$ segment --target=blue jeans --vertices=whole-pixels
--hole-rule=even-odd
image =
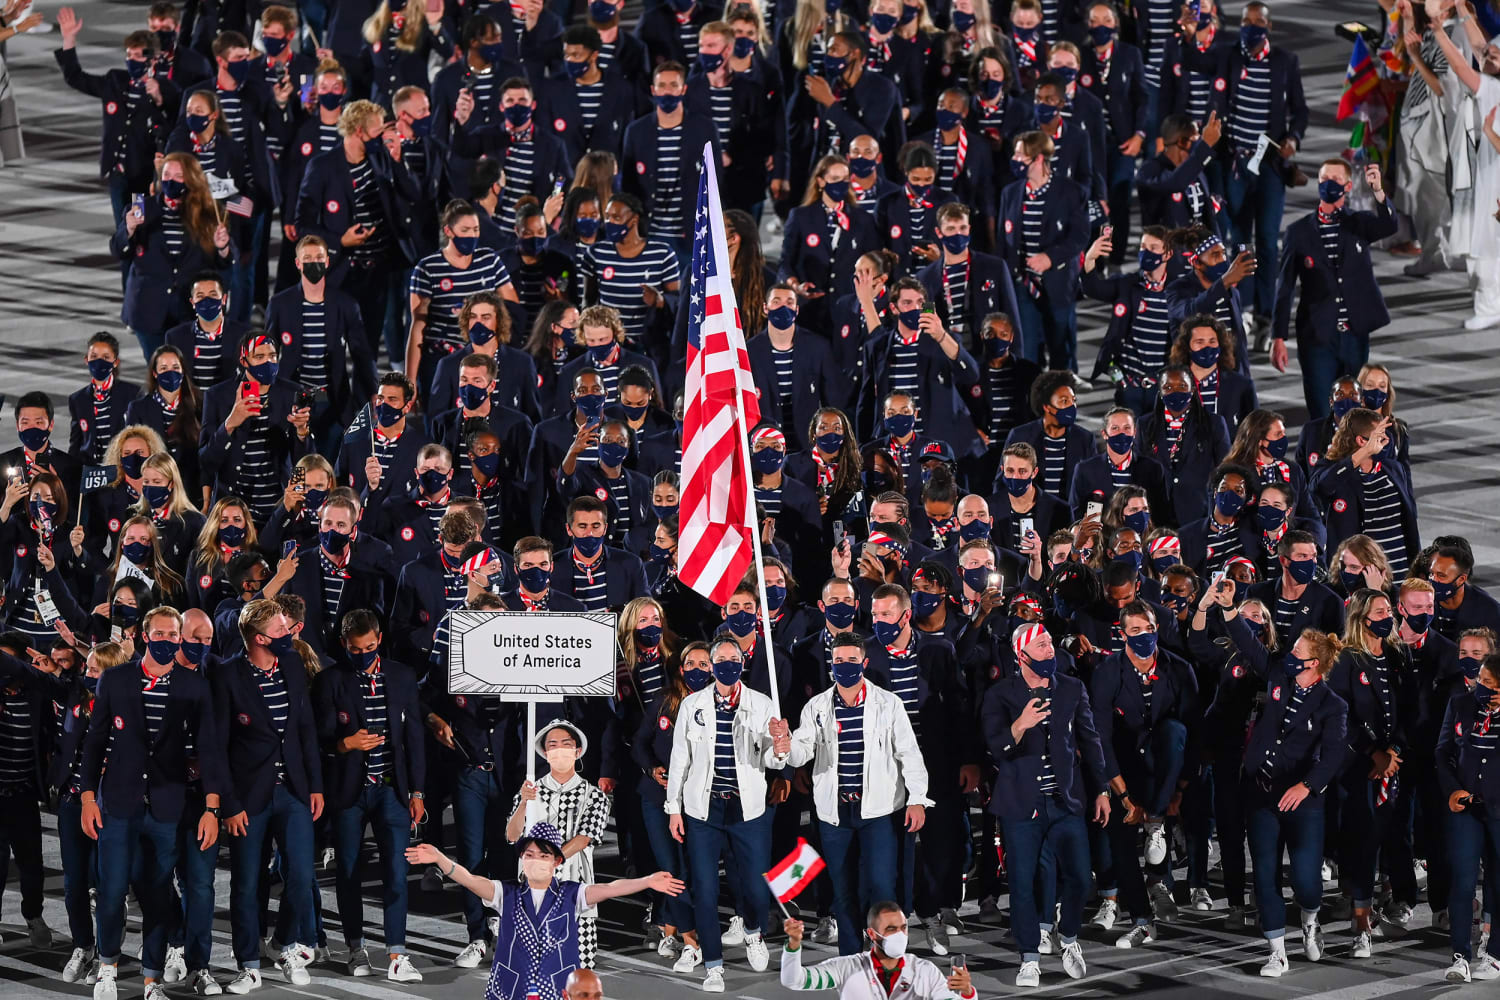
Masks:
[[[1298,358],[1305,400],[1311,420],[1326,417],[1330,412],[1329,397],[1334,381],[1341,376],[1355,376],[1369,358],[1369,335],[1347,331],[1342,333],[1334,331],[1331,335],[1332,343],[1315,345],[1298,342]]]
[[[1068,812],[1055,797],[1039,796],[1036,814],[1028,819],[1001,817],[1007,851],[1006,859],[1011,891],[1011,925],[1016,944],[1023,961],[1039,961],[1040,928],[1036,890],[1038,868],[1044,845],[1050,847],[1058,860],[1063,887],[1060,932],[1065,944],[1077,937],[1091,877],[1091,869],[1086,824],[1083,816]]]
[[[669,821],[661,806],[640,795],[641,817],[656,867],[685,880],[688,873],[684,848],[670,834]],[[680,934],[696,929],[690,895],[683,894],[676,896],[662,896],[656,918],[662,925],[675,927]],[[647,782],[656,783],[648,774],[641,778],[642,787]]]
[[[505,879],[515,871],[514,852],[505,841],[503,835],[505,814],[510,806],[500,787],[500,772],[468,767],[459,773],[453,795],[456,860],[471,872],[482,872],[491,877]],[[463,909],[470,942],[484,940],[488,911],[481,900],[472,893],[463,893]]]
[[[1044,290],[1038,298],[1033,299],[1024,282],[1015,281],[1015,292],[1018,308],[1024,357],[1049,369],[1076,371],[1076,303],[1072,301],[1053,303]]]
[[[1106,189],[1109,214],[1107,222],[1112,226],[1112,240],[1113,250],[1110,256],[1111,263],[1119,264],[1125,260],[1129,249],[1129,240],[1131,233],[1131,195],[1138,158],[1127,156],[1121,152],[1110,136],[1106,156]]]
[[[41,812],[36,795],[31,790],[22,790],[15,794],[0,796],[0,890],[2,890],[11,854],[16,858],[22,916],[28,920],[42,916],[44,887],[43,882]]]
[[[1280,794],[1260,792],[1251,778],[1242,785],[1246,804],[1245,823],[1252,861],[1254,888],[1262,932],[1267,939],[1285,937],[1286,907],[1281,890],[1281,862],[1283,841],[1290,860],[1290,880],[1294,898],[1302,912],[1303,921],[1316,916],[1321,904],[1322,889],[1321,866],[1323,857],[1324,817],[1322,800],[1309,796],[1294,810],[1285,813],[1278,809]]]
[[[404,954],[408,903],[407,875],[409,866],[404,854],[410,839],[411,816],[392,785],[366,783],[352,805],[340,811],[332,818],[337,872],[337,900],[347,948],[351,951],[364,945],[361,853],[360,848],[365,824],[369,823],[381,858],[383,883],[383,911],[385,944],[389,954]]]
[[[754,820],[744,820],[740,800],[711,797],[706,819],[699,820],[684,813],[685,841],[695,922],[707,968],[722,966],[723,958],[718,911],[719,881],[718,864],[726,846],[733,850],[741,880],[741,894],[750,912],[742,914],[747,933],[759,933],[766,923],[770,902],[769,891],[762,874],[771,867],[770,833],[774,812],[769,808]]]
[[[1446,841],[1452,877],[1447,904],[1451,925],[1451,950],[1472,961],[1470,915],[1481,859],[1486,873],[1486,900],[1500,873],[1500,817],[1489,814],[1486,805],[1476,809],[1470,808],[1458,813],[1448,812],[1446,816]],[[1489,954],[1500,960],[1500,939],[1488,945]]]
[[[1272,158],[1280,155],[1274,147],[1267,150],[1258,175],[1251,174],[1237,163],[1226,182],[1229,220],[1235,242],[1249,244],[1253,241],[1257,266],[1253,281],[1253,308],[1258,317],[1269,319],[1273,313],[1279,257],[1279,235],[1286,194],[1285,184],[1272,170]]]
[[[74,947],[90,951],[95,946],[95,930],[89,895],[90,887],[98,882],[96,842],[83,833],[81,827],[81,804],[76,796],[63,797],[57,809],[57,824],[63,874],[63,891],[70,932]]]
[[[239,246],[239,256],[231,268],[229,277],[230,289],[229,317],[239,322],[248,322],[251,317],[255,294],[255,276],[258,258],[267,251],[267,234],[262,222],[269,222],[269,216],[264,215],[243,228],[244,235],[248,237],[248,245]],[[232,225],[231,230],[241,228]]]
[[[260,965],[260,928],[258,890],[260,880],[264,875],[263,851],[267,835],[273,836],[280,850],[284,889],[280,906],[296,908],[295,918],[289,926],[291,939],[280,944],[313,943],[316,933],[311,907],[311,884],[313,876],[313,823],[309,806],[296,799],[283,784],[277,784],[270,804],[259,813],[249,816],[245,836],[231,839],[231,890],[230,909],[233,951],[239,968],[258,969]]]
[[[170,885],[177,858],[177,823],[156,820],[147,808],[136,818],[113,817],[104,811],[97,844],[98,886],[96,913],[99,957],[104,964],[118,965],[125,924],[125,899],[133,871],[140,869],[134,887],[141,908],[144,933],[142,956],[142,977],[153,979],[160,977],[164,964],[169,930],[173,922],[170,906]]]
[[[214,879],[219,853],[219,839],[205,851],[199,848],[197,823],[202,811],[187,809],[179,826],[178,859],[178,891],[180,895],[180,908],[173,916],[181,916],[170,943],[185,949],[184,959],[189,970],[207,969],[209,965],[212,943],[212,928],[215,910]]]
[[[838,925],[840,954],[858,954],[865,946],[865,912],[873,902],[894,900],[897,866],[897,815],[887,814],[867,819],[860,816],[860,804],[840,802],[837,825],[818,820],[825,857],[834,892],[834,913]]]
[[[1339,800],[1339,853],[1340,879],[1349,890],[1355,909],[1367,909],[1372,907],[1380,849],[1392,824],[1399,820],[1398,795],[1394,794],[1382,805],[1377,805],[1378,782],[1367,779],[1370,758],[1360,754],[1354,764],[1346,769],[1337,781]],[[1406,774],[1397,779],[1401,785],[1409,779]]]
[[[1143,808],[1148,816],[1154,818],[1164,817],[1175,793],[1184,762],[1187,738],[1187,732],[1183,723],[1174,719],[1166,719],[1156,724],[1151,733],[1143,754],[1138,755],[1133,762],[1122,755],[1121,764],[1132,801]]]

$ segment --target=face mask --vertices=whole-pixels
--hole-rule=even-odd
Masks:
[[[246,536],[246,528],[231,524],[220,528],[218,534],[219,543],[236,549],[242,544]]]
[[[1117,454],[1128,454],[1132,451],[1135,438],[1133,434],[1127,433],[1108,434],[1107,441],[1109,448]]]
[[[773,612],[777,612],[781,609],[785,602],[787,594],[787,588],[784,586],[774,586],[768,585],[766,588],[766,600],[768,609]]]
[[[513,128],[517,129],[522,128],[530,122],[532,117],[532,109],[530,105],[522,104],[515,104],[504,109],[503,114],[508,124]]]
[[[1461,656],[1458,660],[1458,664],[1464,677],[1471,681],[1477,678],[1481,663],[1480,659],[1472,657]],[[1487,705],[1490,697],[1495,693],[1486,688],[1482,704]]]
[[[31,501],[30,508],[32,519],[36,523],[50,522],[56,517],[58,510],[57,504],[36,499]]]
[[[549,588],[551,571],[537,566],[519,570],[517,574],[522,588],[529,593],[536,594],[545,592]]]
[[[790,306],[780,306],[768,311],[767,316],[770,327],[782,330],[792,328],[796,321],[798,313],[797,308]]]
[[[877,641],[886,646],[896,643],[904,623],[894,622],[873,621],[872,630]]]
[[[838,685],[845,688],[855,688],[862,679],[864,667],[863,662],[844,662],[836,661],[831,664],[831,671],[834,682]]]
[[[784,460],[784,453],[774,448],[766,448],[752,453],[752,467],[754,471],[763,475],[771,475],[781,470]]]
[[[172,29],[162,29],[155,32],[158,42],[158,46],[159,50],[165,53],[171,52],[176,48],[177,35],[177,31]]]
[[[917,18],[920,12],[920,6],[907,5],[903,4],[902,13],[900,17],[900,24],[904,25],[909,23]]]
[[[591,559],[598,555],[602,549],[605,541],[603,537],[578,536],[573,538],[573,545],[577,552],[585,559]]]
[[[131,479],[139,479],[143,470],[143,464],[148,456],[136,454],[121,455],[120,466],[125,476]]]
[[[1304,662],[1289,650],[1284,654],[1283,661],[1283,668],[1286,674],[1291,678],[1295,678],[1301,673],[1304,668]]]
[[[157,374],[156,378],[158,387],[167,392],[175,392],[180,389],[184,379],[183,373],[179,371],[169,370]]]
[[[471,455],[471,465],[488,480],[493,479],[496,475],[499,468],[500,456],[498,452],[494,452],[484,455]]]
[[[488,388],[469,384],[459,386],[458,398],[463,409],[471,411],[482,407],[488,398]]]
[[[279,370],[279,364],[275,361],[269,361],[247,366],[247,371],[258,383],[269,384],[275,380]]]
[[[828,80],[833,81],[841,78],[847,66],[847,59],[834,57],[825,54],[822,61],[823,76]]]
[[[405,415],[403,410],[382,402],[376,405],[375,411],[377,421],[381,427],[391,427]]]
[[[835,632],[847,630],[853,624],[858,610],[854,605],[843,603],[831,603],[824,606],[823,612],[826,621],[831,630]]]
[[[601,417],[606,398],[602,395],[586,395],[575,397],[575,405],[578,410],[587,420],[596,421]]]
[[[274,58],[279,56],[286,48],[289,41],[285,38],[280,38],[263,35],[261,40],[263,48],[267,56]]]
[[[961,124],[963,120],[962,114],[946,109],[939,108],[936,113],[936,119],[939,130],[943,131],[947,131],[958,128]]]
[[[180,201],[186,191],[186,185],[184,181],[173,179],[163,179],[161,182],[161,190],[164,197],[173,201]]]
[[[1028,161],[1016,159],[1012,159],[1010,162],[1011,173],[1013,178],[1019,180],[1027,177],[1029,169]]]
[[[1161,596],[1162,602],[1176,614],[1179,614],[1189,606],[1190,602],[1190,598],[1186,596],[1172,593],[1169,591],[1162,591]]]
[[[867,469],[862,472],[862,481],[868,494],[878,494],[891,489],[891,478],[879,470]]]
[[[227,63],[226,67],[229,77],[238,85],[242,85],[249,77],[252,66],[251,60],[242,60],[240,61]]]
[[[1204,277],[1211,283],[1218,281],[1227,273],[1232,263],[1227,258],[1215,264],[1201,264]]]
[[[991,531],[991,524],[977,518],[967,523],[959,526],[959,534],[961,541],[965,542],[988,538]]]
[[[1056,656],[1043,659],[1032,658],[1028,665],[1032,672],[1044,679],[1054,678],[1056,671]]]
[[[664,520],[677,514],[678,508],[673,505],[667,505],[653,504],[653,510],[658,520]]]
[[[715,680],[726,687],[732,687],[739,681],[743,671],[743,663],[737,659],[727,659],[720,661],[714,661],[712,669],[712,675]]]
[[[429,114],[419,118],[413,118],[410,123],[410,127],[414,136],[418,138],[426,138],[430,136],[432,127],[432,116]]]
[[[1215,506],[1219,513],[1226,517],[1234,517],[1242,510],[1246,502],[1245,498],[1232,490],[1221,490],[1215,494]]]
[[[960,33],[965,33],[971,29],[974,25],[976,20],[975,15],[956,10],[951,13],[951,19],[953,28]]]
[[[1142,272],[1153,272],[1164,262],[1165,258],[1163,254],[1143,248],[1139,250],[1138,256],[1140,268]]]
[[[168,640],[148,640],[147,644],[149,655],[156,663],[164,665],[174,661],[180,648],[181,643]]]
[[[33,427],[18,431],[18,436],[21,442],[26,449],[33,452],[39,451],[46,447],[50,436],[50,430],[46,428]]]
[[[1156,654],[1158,642],[1157,632],[1146,632],[1133,635],[1126,636],[1126,644],[1132,654],[1141,659],[1149,659]]]
[[[816,440],[816,445],[823,452],[829,454],[836,454],[841,448],[844,441],[844,436],[842,432],[833,432],[817,435]]]
[[[1004,84],[1002,80],[993,78],[988,78],[979,82],[979,92],[981,97],[987,102],[993,102],[998,98],[1003,88]]]
[[[1318,565],[1315,559],[1306,560],[1288,560],[1287,568],[1293,580],[1300,585],[1306,585],[1314,579],[1318,570]]]
[[[454,236],[449,237],[453,247],[458,254],[462,256],[471,256],[477,248],[478,244],[478,236]]]
[[[992,572],[989,568],[981,566],[962,570],[961,575],[964,584],[976,593],[983,593],[989,586],[989,579]]]
[[[684,669],[683,674],[683,680],[690,692],[697,692],[706,687],[714,678],[713,672],[696,669]]]
[[[1268,533],[1275,532],[1284,524],[1287,516],[1287,511],[1262,503],[1257,505],[1256,512],[1258,523],[1262,531]]]
[[[888,434],[898,439],[905,437],[913,431],[915,418],[912,414],[893,414],[884,417],[884,425]]]
[[[1069,406],[1057,409],[1055,416],[1057,423],[1064,427],[1072,426],[1075,423],[1077,415],[1077,406],[1074,404]]]
[[[323,110],[332,111],[338,110],[344,104],[345,94],[328,92],[318,95],[318,104]]]
[[[570,747],[554,747],[546,750],[545,755],[550,768],[554,771],[564,773],[570,772],[576,769],[577,757],[577,749]]]
[[[1324,204],[1331,205],[1344,197],[1346,192],[1343,184],[1335,180],[1328,179],[1319,182],[1317,189],[1320,201]]]
[[[1145,536],[1149,523],[1149,510],[1142,510],[1123,516],[1123,522],[1124,526],[1134,530],[1138,536]]]
[[[132,81],[139,80],[145,76],[148,71],[150,66],[150,62],[146,60],[135,60],[127,58],[125,64],[128,73]]]
[[[1248,51],[1255,52],[1268,37],[1268,30],[1262,26],[1250,24],[1240,26],[1240,37],[1241,45]]]
[[[289,633],[282,636],[270,639],[266,649],[279,660],[291,655],[294,651],[293,636]]]
[[[1111,27],[1103,25],[1090,27],[1089,32],[1090,40],[1095,47],[1102,47],[1109,44],[1115,36],[1115,29]]]
[[[898,17],[895,15],[876,13],[870,15],[870,26],[877,35],[886,35],[893,31],[898,23]]]
[[[850,183],[846,180],[834,182],[827,182],[824,187],[824,194],[834,202],[843,202],[847,197]]]
[[[590,361],[597,365],[607,364],[616,347],[616,343],[612,341],[603,344],[588,346],[587,351]],[[604,397],[600,396],[601,402]]]
[[[302,277],[309,283],[315,284],[323,280],[326,275],[328,267],[327,263],[322,261],[307,261],[300,265]]]
[[[181,651],[188,661],[196,666],[201,667],[205,661],[208,650],[208,644],[195,642],[183,641],[180,645]]]
[[[320,489],[308,489],[304,495],[303,512],[310,517],[315,516],[320,510],[328,495],[328,491]]]
[[[1134,569],[1139,571],[1143,562],[1143,554],[1138,550],[1115,554],[1112,558],[1112,562],[1120,563],[1129,565]]]
[[[610,243],[618,243],[624,241],[627,237],[629,233],[629,228],[626,224],[607,221],[603,223],[603,236],[606,241]]]
[[[1038,126],[1045,127],[1050,127],[1059,115],[1059,109],[1054,106],[1038,102],[1035,106],[1035,116]]]
[[[742,638],[750,635],[755,628],[758,616],[753,612],[745,611],[737,611],[726,616],[725,621],[730,631],[737,636]]]
[[[570,79],[575,81],[588,73],[591,65],[589,60],[576,61],[564,60],[564,66],[567,74]]]
[[[1435,579],[1429,578],[1429,582],[1433,588],[1436,602],[1440,604],[1450,599],[1457,594],[1458,583],[1444,583]]]
[[[903,310],[898,313],[900,323],[907,328],[915,330],[919,328],[920,318],[923,310],[919,309]]]
[[[111,619],[127,627],[132,625],[137,621],[138,611],[137,607],[119,602],[114,602],[111,606]]]
[[[612,468],[621,465],[628,455],[629,449],[627,445],[616,442],[603,442],[598,446],[599,465]]]
[[[319,532],[319,544],[329,553],[336,556],[342,553],[348,547],[352,535],[339,531],[330,529]]]
[[[523,872],[528,882],[535,882],[550,881],[556,866],[554,860],[549,858],[522,858],[521,865]]]
[[[969,248],[971,237],[967,234],[952,234],[941,238],[942,245],[947,252],[957,255],[966,252]]]
[[[138,566],[144,564],[151,555],[152,549],[148,543],[138,542],[131,542],[122,546],[122,554],[132,563]]]
[[[501,62],[504,58],[504,47],[503,43],[498,42],[489,44],[481,44],[478,48],[478,53],[485,62],[493,65]]]
[[[194,310],[198,317],[205,322],[212,322],[218,319],[223,311],[223,300],[217,297],[207,296],[196,301],[193,305]]]
[[[1179,392],[1162,392],[1162,398],[1166,411],[1177,413],[1185,411],[1190,404],[1193,397],[1191,392],[1183,391]]]
[[[736,59],[743,59],[751,55],[754,51],[757,45],[756,40],[746,37],[737,37],[733,44],[733,54]]]
[[[677,110],[682,101],[682,96],[678,95],[662,94],[664,95],[653,95],[653,102],[657,109],[665,114],[672,114]]]
[[[1220,356],[1220,349],[1216,346],[1210,346],[1191,351],[1190,356],[1193,363],[1201,368],[1210,369],[1216,367]]]
[[[1362,402],[1365,408],[1380,411],[1384,406],[1389,397],[1388,393],[1383,390],[1375,389],[1369,389],[1362,392]]]
[[[115,370],[115,363],[107,359],[97,358],[86,363],[91,379],[96,382],[104,382]]]
[[[148,506],[153,509],[160,508],[168,502],[171,496],[171,486],[145,485],[142,488],[142,495]]]
[[[519,237],[518,243],[521,254],[528,257],[536,257],[540,255],[544,247],[545,241],[544,237],[528,236]]]
[[[1395,622],[1394,616],[1383,619],[1367,621],[1367,629],[1373,634],[1383,639],[1389,637],[1392,633]]]
[[[470,343],[474,346],[482,346],[494,339],[494,330],[485,324],[476,320],[471,323],[468,333]]]
[[[717,53],[713,54],[700,52],[698,58],[700,66],[705,73],[711,74],[717,71],[724,63],[724,57],[723,53]]]
[[[912,613],[914,618],[924,620],[932,616],[945,600],[945,595],[938,593],[931,593],[913,590],[911,594],[912,606]]]
[[[1031,487],[1033,480],[1032,478],[1025,478],[1004,476],[1003,481],[1008,494],[1014,498],[1018,498],[1024,495]]]
[[[1060,78],[1066,85],[1071,86],[1076,80],[1078,76],[1078,69],[1071,67],[1056,67],[1050,71]]]
[[[597,23],[607,24],[616,17],[618,10],[615,5],[604,0],[594,0],[589,5],[588,9],[590,19]]]
[[[186,123],[189,131],[194,134],[201,134],[209,125],[212,118],[208,115],[196,115],[190,114],[186,116]]]

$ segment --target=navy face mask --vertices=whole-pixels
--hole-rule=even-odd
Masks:
[[[1334,179],[1327,179],[1319,182],[1317,189],[1320,201],[1324,204],[1331,205],[1337,202],[1346,195],[1344,185]]]
[[[142,495],[148,506],[153,509],[163,506],[170,500],[172,487],[146,484],[142,488]]]
[[[1072,426],[1076,422],[1077,412],[1077,406],[1074,404],[1066,407],[1058,408],[1055,413],[1055,419],[1057,423],[1064,427]]]
[[[333,111],[339,109],[344,102],[344,95],[340,93],[335,93],[329,92],[318,95],[318,103],[321,108],[328,111]]]
[[[941,605],[945,598],[943,594],[913,590],[911,594],[912,606],[912,611],[914,618],[925,620],[931,616]]]
[[[518,571],[517,575],[522,588],[529,593],[538,594],[546,591],[550,583],[551,571],[540,567],[529,567]]]
[[[988,567],[981,566],[962,570],[961,575],[964,583],[976,593],[983,593],[989,586],[989,579],[992,572]]]
[[[775,448],[768,447],[752,453],[752,466],[755,472],[765,475],[772,475],[781,470],[784,460],[784,453]]]
[[[953,10],[951,16],[951,20],[953,28],[960,33],[965,33],[971,29],[974,25],[976,20],[975,15],[961,11]]]
[[[1004,84],[1002,80],[994,78],[987,78],[979,83],[979,92],[981,97],[987,102],[992,102],[999,97],[1002,91]]]
[[[1193,363],[1201,368],[1210,369],[1216,367],[1220,356],[1220,348],[1216,346],[1210,346],[1191,351],[1190,356]]]
[[[1123,524],[1136,532],[1138,536],[1144,536],[1148,529],[1150,517],[1149,510],[1142,510],[1123,516]]]
[[[876,34],[886,35],[893,31],[897,25],[899,20],[897,15],[875,13],[870,15],[870,26]]]
[[[859,684],[863,676],[864,666],[862,661],[849,662],[845,661],[834,661],[831,665],[831,674],[836,684],[845,688],[853,688]]]
[[[1003,476],[1004,484],[1008,494],[1013,497],[1018,498],[1024,495],[1031,487],[1033,479],[1029,477],[1015,477]]]
[[[1244,508],[1246,501],[1244,497],[1231,490],[1221,490],[1215,494],[1214,502],[1216,508],[1224,517],[1234,517]]]
[[[708,686],[714,679],[714,672],[695,669],[688,669],[683,671],[683,679],[690,692],[697,692]]]
[[[771,612],[775,612],[779,611],[786,601],[787,589],[785,586],[776,586],[768,585],[766,588],[766,595],[767,607]]]
[[[1386,391],[1378,389],[1367,389],[1362,392],[1362,401],[1364,406],[1369,409],[1380,411],[1384,406],[1390,395]]]
[[[1284,436],[1282,438],[1273,440],[1268,439],[1264,446],[1266,450],[1274,460],[1280,461],[1284,458],[1287,452],[1290,439]]]
[[[194,312],[202,321],[210,323],[218,319],[223,311],[223,299],[212,296],[206,296],[193,303]]]
[[[492,452],[488,454],[471,456],[471,465],[488,480],[494,478],[499,470],[500,456],[498,452]]]
[[[329,553],[336,556],[343,552],[348,546],[352,536],[346,533],[331,529],[319,532],[319,543]]]
[[[120,602],[114,602],[111,606],[111,619],[127,627],[134,625],[138,616],[138,608],[132,605],[128,605]]]
[[[1158,637],[1156,632],[1145,632],[1127,636],[1126,643],[1131,653],[1140,659],[1148,659],[1155,655],[1158,643]]]
[[[659,624],[650,626],[642,626],[635,629],[635,636],[639,646],[649,649],[654,648],[659,644],[664,630]]]
[[[1104,25],[1100,25],[1089,28],[1089,35],[1091,43],[1096,47],[1102,47],[1109,44],[1113,39],[1115,35],[1115,28]]]
[[[1387,618],[1376,620],[1371,620],[1367,622],[1367,627],[1370,632],[1378,637],[1383,639],[1387,638],[1392,634],[1395,623],[1394,617],[1387,617]]]
[[[615,442],[601,442],[598,447],[599,465],[612,468],[620,466],[628,455],[629,451],[628,445]]]
[[[733,47],[734,58],[743,59],[749,56],[754,52],[757,45],[756,40],[746,37],[736,37]]]
[[[948,131],[959,127],[963,121],[962,114],[948,109],[939,108],[936,112],[936,120],[939,130]]]
[[[1257,520],[1261,530],[1267,533],[1276,532],[1285,522],[1288,513],[1284,510],[1262,503],[1257,505],[1256,510]]]
[[[798,313],[796,307],[786,306],[780,306],[767,311],[767,318],[770,325],[775,328],[784,330],[792,328],[796,321]]]
[[[844,436],[842,432],[833,432],[818,435],[815,440],[819,449],[828,454],[836,454],[841,448],[844,441]]]
[[[208,126],[211,120],[210,115],[198,115],[190,114],[186,116],[186,123],[190,132],[194,134],[201,134]]]
[[[1318,570],[1318,565],[1315,559],[1305,560],[1288,560],[1287,565],[1288,571],[1295,582],[1300,585],[1305,585],[1309,583],[1316,577]]]
[[[826,622],[834,632],[846,630],[853,624],[858,610],[853,604],[839,603],[828,603],[823,609]]]
[[[1162,399],[1165,407],[1169,412],[1180,413],[1188,407],[1192,399],[1192,393],[1185,391],[1162,392]]]
[[[961,233],[957,233],[941,237],[941,242],[945,250],[956,255],[966,252],[970,245],[970,235]]]
[[[1164,262],[1165,258],[1163,254],[1143,248],[1139,250],[1138,257],[1140,268],[1142,272],[1150,272],[1154,271]]]
[[[1107,436],[1107,441],[1110,449],[1116,453],[1124,455],[1131,453],[1135,439],[1133,434],[1127,433],[1118,433]]]
[[[379,403],[376,409],[377,421],[381,427],[390,427],[400,420],[404,414],[403,410],[385,403]]]
[[[441,493],[447,484],[447,474],[441,470],[435,469],[429,469],[419,474],[418,478],[421,490],[428,496],[435,496]]]
[[[964,542],[988,538],[991,531],[991,524],[977,518],[959,526],[959,538]]]
[[[1336,425],[1348,413],[1354,409],[1362,405],[1362,400],[1358,399],[1342,398],[1333,399],[1331,406],[1333,419]]]
[[[1129,565],[1134,569],[1139,571],[1143,561],[1143,553],[1139,550],[1135,550],[1115,554],[1112,559],[1112,562],[1120,563]]]
[[[713,677],[719,683],[727,687],[733,687],[741,678],[743,671],[743,663],[739,658],[716,661],[712,664]]]
[[[998,360],[1007,356],[1010,352],[1013,342],[999,337],[990,337],[985,340],[985,350],[986,358],[990,360]]]
[[[911,414],[894,414],[884,417],[884,425],[887,433],[898,439],[906,437],[914,428],[915,417]]]
[[[665,505],[653,504],[653,510],[658,520],[664,520],[677,514],[678,508],[674,505]]]
[[[169,664],[174,661],[181,646],[179,642],[168,640],[148,640],[147,645],[150,656],[157,663],[163,665]]]
[[[122,546],[122,554],[132,563],[139,566],[145,563],[151,555],[152,548],[148,543],[140,542],[131,542]]]
[[[737,611],[726,616],[725,621],[727,626],[732,633],[742,638],[751,634],[755,629],[757,618],[756,613],[748,611]]]
[[[1408,629],[1416,635],[1424,634],[1430,627],[1433,617],[1432,613],[1410,613],[1405,616],[1405,622]]]
[[[489,393],[486,387],[469,384],[459,386],[458,394],[460,403],[463,409],[471,411],[482,407],[488,398]]]
[[[179,371],[170,370],[157,373],[157,386],[167,392],[175,392],[180,389],[184,379],[183,373]]]
[[[257,382],[268,385],[276,379],[279,369],[279,364],[275,361],[268,361],[259,364],[247,365],[247,370]]]
[[[602,549],[606,540],[602,537],[578,536],[573,538],[573,546],[580,555],[587,559],[593,559]]]
[[[1030,658],[1028,664],[1029,669],[1038,676],[1044,679],[1052,679],[1056,673],[1056,656],[1043,659]]]
[[[120,460],[120,467],[125,476],[131,479],[139,479],[143,470],[143,464],[148,456],[137,454],[123,454]]]
[[[606,398],[601,394],[590,394],[575,397],[574,402],[576,407],[586,420],[597,422],[601,418]]]
[[[102,382],[108,379],[115,370],[115,362],[102,358],[96,358],[86,363],[92,380],[98,382]]]

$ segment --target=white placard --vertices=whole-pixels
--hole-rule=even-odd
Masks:
[[[449,612],[449,693],[454,694],[498,696],[502,701],[551,701],[567,696],[614,696],[618,656],[616,638],[617,615],[610,613],[521,612],[462,610]]]

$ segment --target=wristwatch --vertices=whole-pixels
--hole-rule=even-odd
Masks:
[[[216,818],[220,818],[221,816],[220,808],[216,805],[211,807],[205,807],[205,812],[211,814]]]
[[[410,794],[410,799],[421,800],[425,799],[425,793],[421,791],[412,791]]]

